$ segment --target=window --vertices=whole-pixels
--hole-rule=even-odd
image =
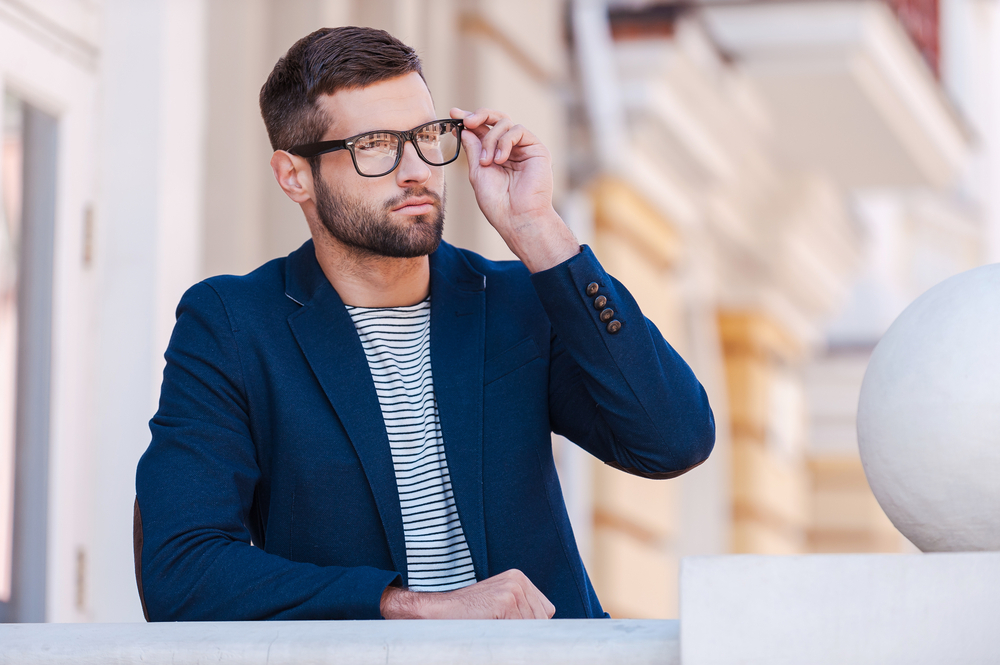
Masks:
[[[51,378],[52,303],[58,120],[7,91],[3,99],[0,204],[0,621],[44,621],[47,547],[50,394]]]
[[[11,94],[4,94],[2,114],[2,142],[0,146],[0,254],[0,602],[9,602],[11,595],[13,544],[15,424],[17,383],[18,279],[19,272],[23,159],[23,107],[19,100]]]

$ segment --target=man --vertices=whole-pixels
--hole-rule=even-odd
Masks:
[[[705,393],[689,369],[640,311],[630,295],[574,237],[553,209],[550,155],[530,132],[496,110],[451,111],[451,119],[438,119],[415,52],[382,31],[354,27],[319,30],[296,43],[276,66],[261,91],[261,109],[274,151],[270,164],[281,189],[303,209],[313,240],[244,277],[217,276],[189,289],[178,307],[151,444],[138,465],[135,519],[137,580],[147,620],[605,617],[578,554],[553,463],[550,432],[562,433],[606,463],[651,479],[673,477],[705,460],[714,443],[714,423]],[[460,144],[468,156],[469,177],[481,210],[521,262],[494,262],[441,242],[445,189],[442,165],[457,158]]]

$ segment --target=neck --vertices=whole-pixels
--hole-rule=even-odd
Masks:
[[[325,275],[346,305],[362,307],[398,307],[416,304],[424,300],[429,294],[429,258],[425,256],[410,258],[396,258],[373,255],[346,246],[325,233],[313,233],[316,257]]]

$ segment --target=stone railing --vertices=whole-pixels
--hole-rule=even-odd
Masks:
[[[802,665],[936,665],[940,664],[995,665],[1000,662],[1000,641],[996,638],[1000,604],[1000,552],[962,552],[958,553],[776,556],[742,555],[685,558],[680,565],[680,621],[658,620],[228,622],[136,624],[0,624],[0,664],[35,665],[121,665],[128,663],[191,665],[198,663],[304,665],[334,664],[589,665]]]
[[[549,621],[377,621],[221,622],[137,624],[0,624],[0,663],[97,665],[142,664],[191,665],[198,663],[293,665],[403,663],[410,665],[457,663],[464,665],[489,664],[574,665],[675,665],[680,662],[678,621],[630,620],[555,620]]]

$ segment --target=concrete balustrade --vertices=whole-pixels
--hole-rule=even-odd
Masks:
[[[71,663],[75,665],[115,665],[128,663],[188,665],[199,663],[291,665],[405,663],[409,665],[456,663],[464,665],[488,664],[575,665],[675,665],[679,663],[678,621],[636,620],[557,620],[547,621],[367,621],[227,622],[136,624],[0,624],[0,662],[27,665]]]

